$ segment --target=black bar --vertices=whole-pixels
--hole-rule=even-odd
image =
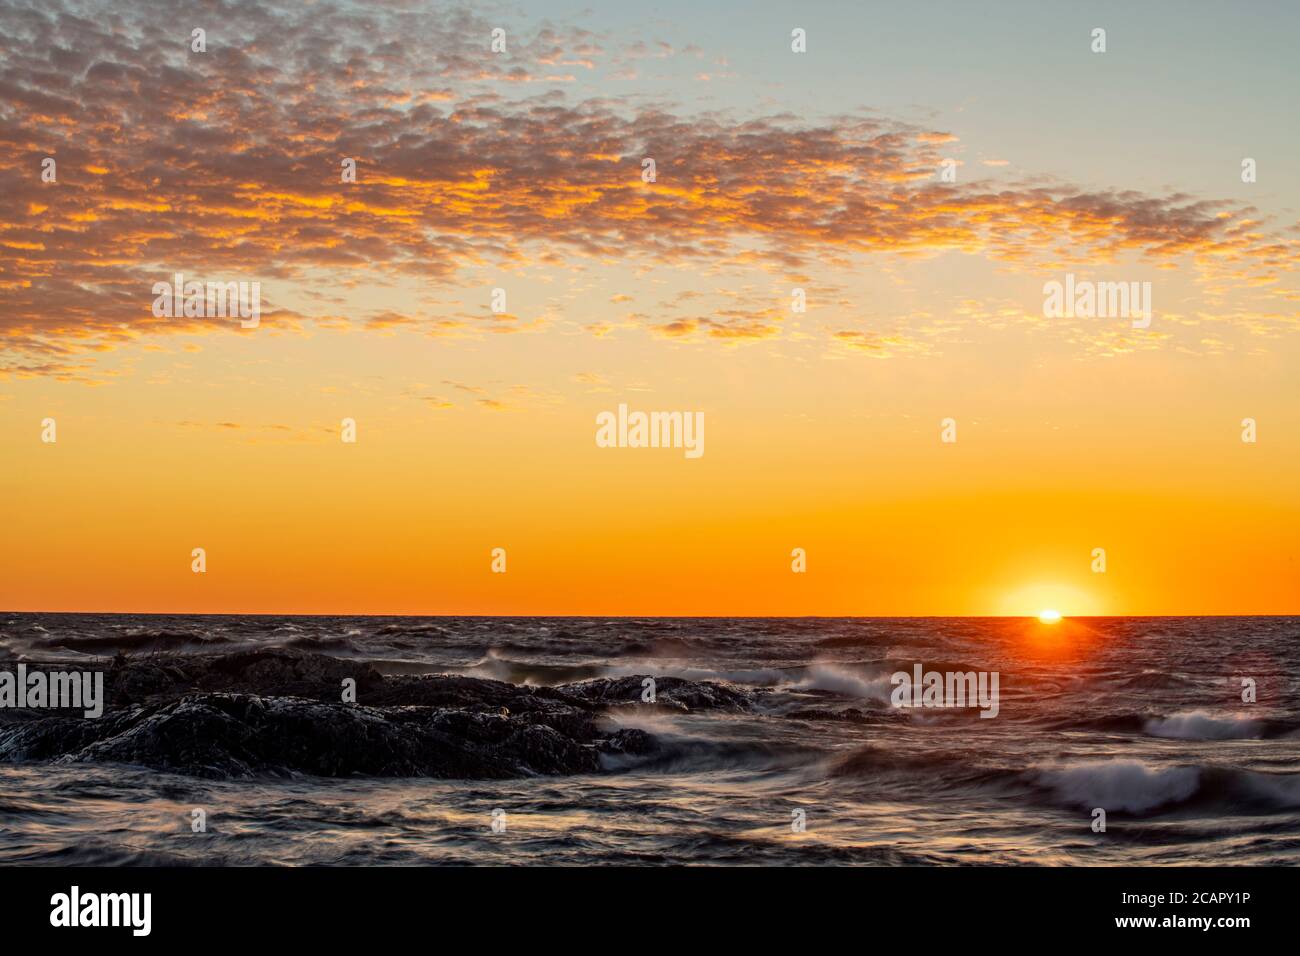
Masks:
[[[1198,936],[1229,945],[1259,931],[1275,936],[1290,925],[1296,883],[1294,870],[1280,868],[608,868],[240,868],[144,869],[48,868],[0,869],[8,940],[39,936],[107,940],[262,945],[422,939],[435,946],[530,945],[660,946],[674,939],[687,946],[704,939],[765,945],[854,936],[869,948],[931,939],[946,946],[958,940],[980,946],[1024,932],[1053,934],[1041,939],[1054,945],[1101,937],[1149,942]],[[80,894],[150,893],[149,936],[136,938],[131,927],[52,927],[52,898],[76,885]],[[1181,918],[1246,921],[1238,925],[1162,925]],[[1118,926],[1118,920],[1150,918],[1155,926]]]

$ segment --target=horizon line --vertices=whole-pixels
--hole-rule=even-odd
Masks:
[[[0,610],[4,614],[49,614],[99,616],[289,617],[427,618],[553,619],[662,620],[914,620],[941,619],[1004,620],[1037,620],[1037,613],[1014,615],[982,614],[702,614],[583,614],[577,613],[497,614],[476,612],[470,613],[334,612],[191,611],[15,610]],[[1091,620],[1161,618],[1277,618],[1300,617],[1300,611],[1287,612],[1095,614],[1085,615],[1061,614],[1061,620]]]

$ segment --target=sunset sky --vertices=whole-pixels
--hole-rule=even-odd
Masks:
[[[1300,536],[1300,196],[1293,46],[1300,20],[1295,4],[1004,4],[991,16],[967,4],[400,4],[0,2],[0,607],[12,610],[317,613],[841,615],[1297,613]],[[261,282],[261,322],[154,317],[152,286],[178,272],[200,280]],[[1145,330],[1122,318],[1044,318],[1044,284],[1069,274],[1088,281],[1151,282],[1155,317]],[[596,447],[595,417],[618,408],[704,412],[706,452]],[[791,573],[791,549],[807,550],[807,573]],[[807,30],[807,53],[791,52],[791,29]],[[490,53],[492,29],[506,30],[507,53]],[[341,419],[356,419],[356,444],[341,442]],[[207,52],[190,52],[192,29],[206,29]],[[508,572],[491,573],[495,547],[507,549]],[[346,157],[356,158],[357,183],[339,182]],[[940,442],[942,419],[956,420],[957,442]],[[207,550],[207,573],[190,571],[195,547]],[[1107,52],[1091,52],[1093,28],[1106,29]],[[492,289],[506,289],[508,311],[491,311]],[[1092,572],[1092,549],[1106,549],[1107,572]],[[1258,441],[1242,442],[1242,419],[1257,421]],[[41,181],[44,158],[57,160],[57,182]],[[1242,182],[1243,159],[1256,160],[1258,181]],[[656,182],[642,182],[642,158],[655,159]],[[57,442],[41,441],[44,419],[57,421]],[[807,312],[791,310],[793,289],[806,290]]]

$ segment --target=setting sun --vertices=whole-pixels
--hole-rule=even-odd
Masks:
[[[1058,623],[1061,619],[1061,614],[1057,611],[1053,609],[1044,609],[1038,614],[1039,621],[1045,624],[1053,624]]]

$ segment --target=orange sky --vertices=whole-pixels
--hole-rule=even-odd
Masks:
[[[970,384],[910,397],[880,398],[899,382],[871,382],[867,373],[888,363],[825,362],[793,374],[782,357],[727,355],[724,360],[753,368],[751,381],[702,384],[690,401],[660,402],[664,387],[629,394],[645,407],[700,407],[707,414],[706,454],[693,461],[674,449],[602,449],[594,446],[594,414],[625,396],[575,386],[556,403],[500,410],[456,406],[435,412],[395,401],[382,383],[369,395],[313,392],[286,379],[286,367],[270,361],[264,377],[208,360],[232,382],[206,386],[191,373],[167,384],[126,383],[98,388],[40,383],[2,406],[10,448],[2,604],[12,609],[402,613],[778,614],[1020,614],[1052,605],[1074,614],[1293,612],[1297,456],[1273,435],[1298,425],[1294,398],[1259,380],[1226,396],[1209,390],[1196,362],[1150,355],[1099,366],[1067,358],[1026,371],[1007,395],[991,395]],[[664,363],[706,366],[714,357],[657,344],[637,349]],[[1242,443],[1236,418],[1245,407],[1265,422],[1259,443]],[[345,412],[358,420],[357,444],[342,444],[337,423]],[[57,444],[39,442],[39,420],[47,414],[59,422]],[[958,442],[938,441],[943,412],[956,412]],[[193,547],[207,548],[208,573],[189,570]],[[493,547],[507,548],[506,574],[489,570]],[[793,547],[807,550],[808,572],[791,573]],[[1090,571],[1095,546],[1107,549],[1107,573]],[[286,337],[275,347],[289,354],[312,345]],[[232,414],[232,406],[273,409],[274,415]],[[781,379],[795,374],[809,383],[798,390]],[[1025,403],[1022,388],[1044,396]]]
[[[431,76],[422,49],[391,45],[338,76],[287,46],[280,56],[216,45],[206,60],[170,54],[176,75],[111,73],[88,85],[64,64],[38,72],[0,135],[0,292],[1,608],[178,612],[766,615],[1126,614],[1295,613],[1300,506],[1296,193],[1242,183],[1235,153],[1212,175],[1116,165],[1062,169],[1053,151],[994,161],[958,113],[942,122],[783,110],[782,94],[730,110],[648,108],[635,96],[602,96],[601,84],[515,74],[439,32],[447,68]],[[152,285],[179,270],[194,278],[261,282],[261,324],[152,316]],[[1043,285],[1070,272],[1085,280],[1152,282],[1155,319],[1143,330],[1123,318],[1046,318]],[[706,453],[595,446],[595,418],[618,407],[704,413]],[[575,27],[545,35],[525,26],[510,67],[548,71],[567,56],[628,62]],[[125,63],[146,54],[86,23],[65,44]],[[30,54],[17,31],[0,52],[10,69]],[[340,183],[339,156],[358,156],[358,182]],[[41,159],[58,156],[58,182],[41,182]],[[960,160],[955,184],[939,179],[941,161]],[[340,441],[341,419],[357,420],[357,443]],[[207,573],[191,572],[191,549],[206,548]],[[807,573],[791,572],[791,549],[806,549]],[[491,572],[494,547],[507,549],[507,573]],[[1242,442],[1242,418],[1257,420],[1258,441]],[[644,156],[656,157],[658,181],[642,181]],[[939,440],[944,418],[957,421],[957,442]],[[57,442],[41,441],[44,419],[57,421]],[[1093,548],[1106,549],[1106,573],[1093,572]],[[506,290],[507,309],[491,311],[493,289]],[[382,22],[356,42],[383,44]]]

